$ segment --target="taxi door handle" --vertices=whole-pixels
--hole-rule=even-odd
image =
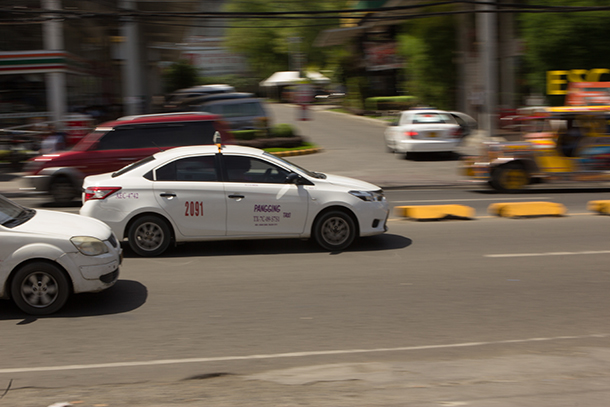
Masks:
[[[227,196],[230,198],[239,199],[241,199],[245,197],[244,195],[236,194],[232,194]]]
[[[163,197],[176,197],[176,194],[172,193],[161,193],[160,196]]]

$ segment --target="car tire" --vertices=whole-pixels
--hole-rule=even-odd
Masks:
[[[157,216],[143,216],[132,223],[129,229],[128,236],[128,241],[131,248],[135,253],[141,256],[148,257],[157,256],[164,252],[169,246],[171,242],[171,237],[170,228],[165,220]]]
[[[53,179],[49,187],[49,191],[55,203],[62,204],[68,203],[74,200],[74,199],[78,194],[78,192],[69,178],[65,176],[60,176]]]
[[[512,162],[496,167],[491,174],[490,184],[492,188],[499,192],[512,193],[521,192],[530,182],[530,175],[522,164],[516,162]]]
[[[53,264],[45,262],[33,262],[23,266],[17,271],[12,280],[11,287],[11,298],[18,308],[27,313],[33,315],[46,315],[54,313],[64,306],[70,294],[70,285],[66,276],[62,270],[57,266]]]
[[[321,215],[314,223],[314,240],[323,248],[330,251],[340,251],[345,249],[351,245],[355,239],[356,235],[356,226],[352,218],[345,212],[337,210],[332,210]]]

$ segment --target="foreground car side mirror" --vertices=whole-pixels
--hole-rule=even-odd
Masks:
[[[292,172],[292,173],[288,174],[286,178],[286,182],[289,183],[297,185],[314,185],[312,182],[296,173]]]

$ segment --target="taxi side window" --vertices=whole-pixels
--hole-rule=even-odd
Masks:
[[[228,182],[235,182],[270,183],[285,183],[289,172],[280,167],[266,161],[251,157],[237,156],[230,156],[224,155],[224,162],[227,170]]]
[[[214,156],[211,155],[207,156],[201,156],[184,158],[171,162],[156,170],[156,181],[182,181],[205,182],[211,182],[218,181],[218,177],[216,169]]]

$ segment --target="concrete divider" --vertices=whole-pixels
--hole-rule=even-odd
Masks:
[[[394,208],[395,214],[398,216],[406,217],[411,219],[420,220],[451,219],[472,219],[475,215],[475,211],[473,208],[462,205],[451,204],[447,205],[433,205],[411,206],[399,206]]]
[[[564,216],[567,212],[567,211],[564,205],[558,203],[541,201],[539,202],[522,202],[500,203],[491,204],[488,208],[488,213],[502,217],[508,217],[512,218],[517,217],[529,217],[552,216]]]
[[[605,214],[610,215],[610,200],[596,200],[592,201],[588,201],[587,209],[601,214]]]

